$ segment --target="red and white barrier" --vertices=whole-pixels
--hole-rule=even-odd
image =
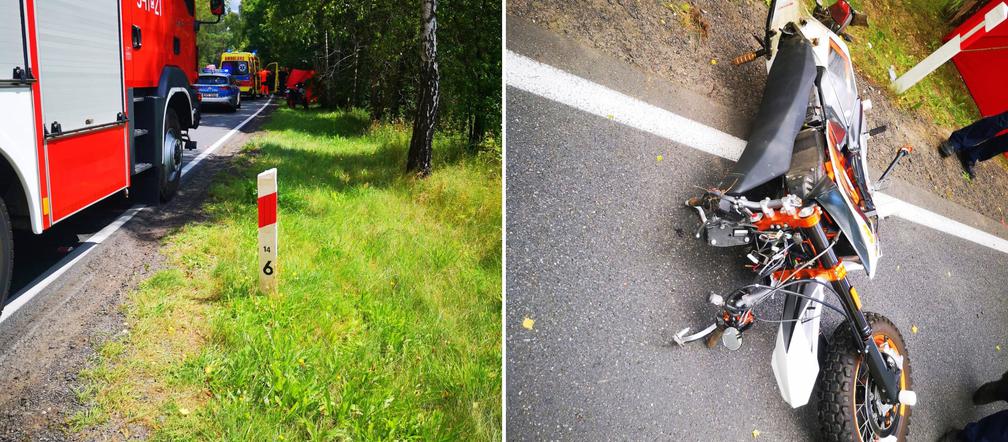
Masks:
[[[1008,18],[1008,5],[1002,3],[986,13],[984,21],[978,24],[972,29],[964,34],[953,36],[941,47],[900,77],[893,80],[892,85],[893,89],[897,94],[901,94],[959,53],[981,37],[995,28]]]
[[[264,293],[270,293],[276,290],[278,236],[277,201],[277,170],[273,168],[258,174],[258,216],[259,270],[260,289]]]

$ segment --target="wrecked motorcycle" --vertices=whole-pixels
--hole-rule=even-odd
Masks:
[[[739,160],[717,186],[686,203],[697,210],[703,222],[697,235],[714,247],[748,247],[747,266],[756,273],[755,282],[723,295],[712,294],[709,301],[720,308],[714,324],[699,333],[685,337],[686,329],[674,337],[679,344],[706,337],[710,347],[720,341],[732,350],[741,346],[742,334],[758,320],[757,306],[775,297],[784,297],[781,320],[763,320],[779,324],[771,366],[783,399],[794,408],[808,404],[818,378],[818,412],[823,439],[839,441],[906,440],[911,408],[916,402],[906,344],[895,324],[882,315],[863,311],[859,295],[846,276],[849,271],[862,270],[873,278],[880,256],[877,213],[873,201],[873,186],[867,175],[866,140],[884,129],[865,130],[864,113],[872,104],[860,98],[846,42],[853,39],[844,31],[848,25],[867,25],[867,20],[844,0],[826,8],[819,1],[811,15],[795,0],[772,1],[760,50],[735,59],[738,64],[766,57],[768,69],[767,81],[751,135]],[[820,359],[820,317],[825,309],[839,313],[844,319],[826,342]],[[880,181],[907,151],[904,147]]]

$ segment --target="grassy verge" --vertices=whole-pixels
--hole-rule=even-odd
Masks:
[[[856,68],[880,89],[888,91],[890,65],[895,67],[897,75],[903,74],[940,46],[943,38],[952,29],[947,23],[946,1],[936,0],[860,0],[851,2],[855,8],[868,14],[871,24],[869,28],[849,27],[849,33],[855,38],[855,42],[849,45]],[[946,128],[966,126],[980,116],[954,64],[949,62],[902,95],[889,94],[901,109],[919,111],[922,116]]]
[[[403,175],[409,128],[369,125],[366,113],[276,111],[264,134],[247,145],[236,171],[220,178],[205,206],[206,220],[185,227],[165,240],[168,267],[135,291],[126,309],[129,333],[101,348],[95,365],[82,374],[89,386],[79,394],[90,406],[72,422],[83,435],[112,430],[127,436],[143,431],[153,440],[500,439],[501,180],[498,154],[467,155],[462,140],[442,136],[435,140],[435,172],[423,181]],[[279,168],[280,242],[279,294],[257,295],[255,174],[270,167]]]

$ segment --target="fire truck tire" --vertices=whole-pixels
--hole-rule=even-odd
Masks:
[[[0,308],[5,305],[9,293],[13,270],[13,240],[12,227],[6,205],[2,198],[0,198]]]
[[[182,159],[184,144],[181,133],[181,125],[178,117],[174,110],[170,108],[166,111],[164,127],[164,142],[162,162],[159,166],[160,198],[162,202],[170,201],[177,191],[181,177]]]

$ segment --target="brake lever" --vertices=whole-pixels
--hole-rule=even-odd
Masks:
[[[700,206],[691,204],[691,200],[689,200],[684,204],[688,207],[695,209],[698,213],[702,222],[694,235],[696,239],[700,239],[702,231],[707,224],[708,220],[704,211]]]

